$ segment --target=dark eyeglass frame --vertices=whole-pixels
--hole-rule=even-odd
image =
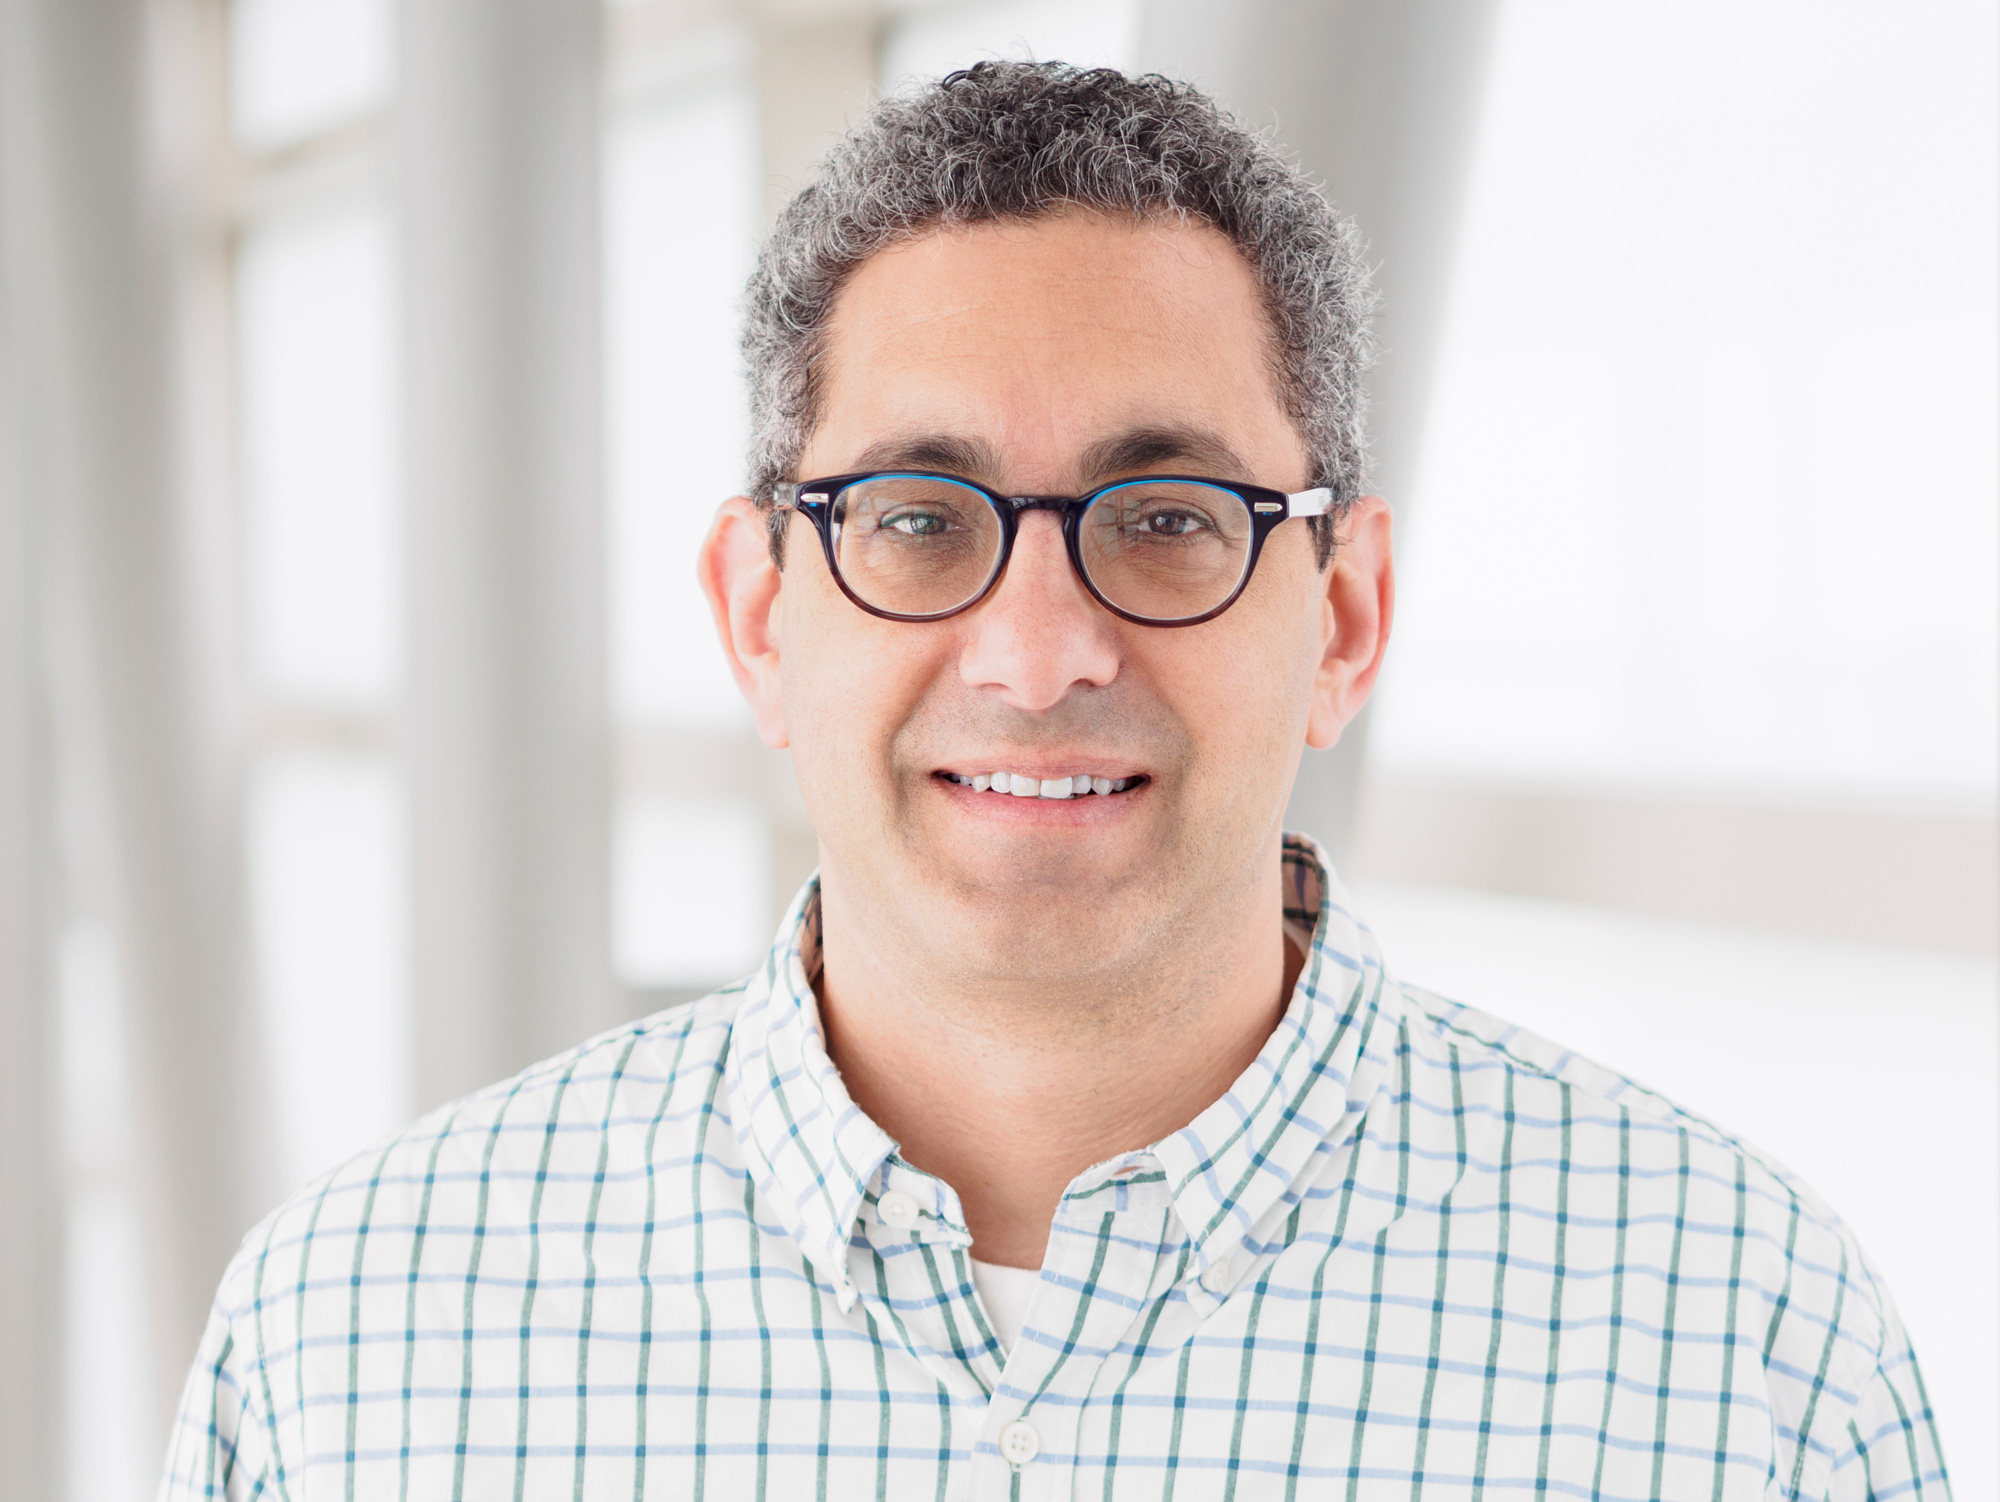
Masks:
[[[1115,480],[1080,496],[1042,495],[1008,496],[962,476],[941,472],[897,469],[859,472],[777,485],[774,498],[777,508],[805,515],[816,527],[829,571],[842,592],[854,605],[877,618],[914,623],[942,621],[971,608],[988,596],[1007,570],[1022,513],[1043,510],[1060,513],[1065,546],[1074,572],[1092,597],[1111,614],[1134,624],[1162,627],[1192,626],[1214,619],[1236,602],[1252,579],[1266,538],[1280,524],[1296,517],[1328,516],[1334,509],[1332,489],[1322,486],[1294,493],[1200,476],[1173,474],[1132,476]],[[1105,597],[1090,577],[1081,557],[1080,523],[1090,506],[1107,494],[1127,486],[1166,482],[1198,484],[1236,495],[1245,507],[1252,525],[1248,557],[1238,584],[1223,601],[1199,615],[1170,618],[1146,617],[1124,610]],[[1001,529],[1001,542],[993,569],[981,587],[965,601],[944,611],[926,614],[897,613],[866,602],[848,585],[838,565],[833,530],[835,497],[845,488],[871,479],[938,479],[964,486],[983,495],[996,512]]]

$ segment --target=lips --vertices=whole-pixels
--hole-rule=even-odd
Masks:
[[[1108,796],[1128,791],[1148,780],[1142,775],[1111,778],[1082,773],[1050,779],[1003,771],[969,776],[948,771],[937,774],[948,780],[977,792],[1024,798],[1038,798],[1056,800],[1087,796]]]

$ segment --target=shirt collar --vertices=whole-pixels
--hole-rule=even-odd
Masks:
[[[1222,1298],[1273,1241],[1309,1182],[1308,1173],[1320,1153],[1337,1146],[1355,1132],[1391,1061],[1392,1049],[1383,1045],[1385,1017],[1391,1012],[1380,953],[1372,934],[1353,916],[1348,896],[1315,840],[1287,833],[1282,846],[1287,920],[1311,929],[1310,949],[1285,1014],[1253,1062],[1226,1094],[1150,1150],[1163,1168],[1174,1208],[1190,1239],[1202,1294]]]
[[[812,1264],[832,1283],[842,1312],[852,1309],[856,1294],[846,1252],[868,1191],[897,1144],[854,1103],[825,1048],[811,977],[820,965],[820,885],[816,872],[793,900],[762,970],[748,981],[734,1022],[725,1073],[735,1130],[760,1197],[775,1212]]]
[[[1344,889],[1310,837],[1287,834],[1283,846],[1286,917],[1311,929],[1310,951],[1286,1011],[1253,1063],[1228,1091],[1186,1127],[1123,1162],[1150,1155],[1159,1163],[1208,1297],[1226,1295],[1231,1264],[1246,1271],[1300,1195],[1300,1180],[1319,1152],[1352,1133],[1388,1062],[1376,1041],[1383,1015],[1384,973],[1372,935],[1352,916]],[[817,875],[795,897],[762,969],[745,983],[725,1070],[733,1124],[760,1197],[776,1214],[847,1310],[857,1296],[847,1257],[859,1221],[877,1222],[871,1209],[888,1185],[916,1195],[929,1233],[948,1241],[968,1241],[954,1195],[895,1159],[896,1143],[854,1103],[826,1051],[811,979],[820,966],[820,907]]]

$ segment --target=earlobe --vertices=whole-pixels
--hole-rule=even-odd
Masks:
[[[782,591],[782,574],[771,559],[765,515],[748,499],[738,495],[723,503],[700,550],[697,567],[699,582],[709,602],[724,655],[756,721],[761,740],[775,750],[788,745],[781,684],[778,606]]]
[[[1381,666],[1391,630],[1394,606],[1394,576],[1390,512],[1382,498],[1370,496],[1356,502],[1342,521],[1341,541],[1325,578],[1328,632],[1316,678],[1306,737],[1309,745],[1319,750],[1332,746],[1366,701]]]

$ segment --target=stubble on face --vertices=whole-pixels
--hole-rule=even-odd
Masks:
[[[871,947],[924,956],[923,969],[940,992],[982,996],[996,1013],[1059,1010],[1064,1028],[1110,1040],[1139,1016],[1158,1023],[1161,998],[1202,992],[1235,958],[1211,944],[1214,916],[1236,910],[1238,894],[1263,883],[1288,786],[1238,775],[1134,668],[1106,687],[1074,691],[1050,710],[1026,715],[943,674],[933,678],[892,733],[878,799],[824,797],[821,770],[843,764],[858,778],[863,757],[809,752],[801,780],[823,829],[822,852],[833,895],[846,925],[873,930]],[[1134,822],[1098,840],[1031,828],[966,827],[937,796],[935,768],[963,763],[962,747],[1006,748],[989,757],[1001,766],[1080,745],[1103,748],[1116,764],[1146,769]],[[1284,765],[1290,750],[1273,725],[1272,743],[1246,762]]]
[[[894,834],[912,883],[932,902],[958,910],[958,960],[989,984],[1003,972],[1053,977],[1116,967],[1152,938],[1131,916],[1177,907],[1199,860],[1199,824],[1174,812],[1199,782],[1200,756],[1195,736],[1160,699],[1133,691],[1129,677],[1102,688],[1075,691],[1050,710],[1029,716],[945,679],[917,702],[892,739],[889,758]],[[1021,766],[1081,744],[1106,749],[1113,765],[1144,769],[1147,784],[1133,796],[1146,801],[1144,857],[1130,860],[1131,831],[1103,841],[1024,830],[968,832],[949,827],[932,784],[936,768],[963,760],[952,752],[971,745],[994,748],[998,767]],[[1009,922],[1009,913],[1042,914],[1040,921]]]

